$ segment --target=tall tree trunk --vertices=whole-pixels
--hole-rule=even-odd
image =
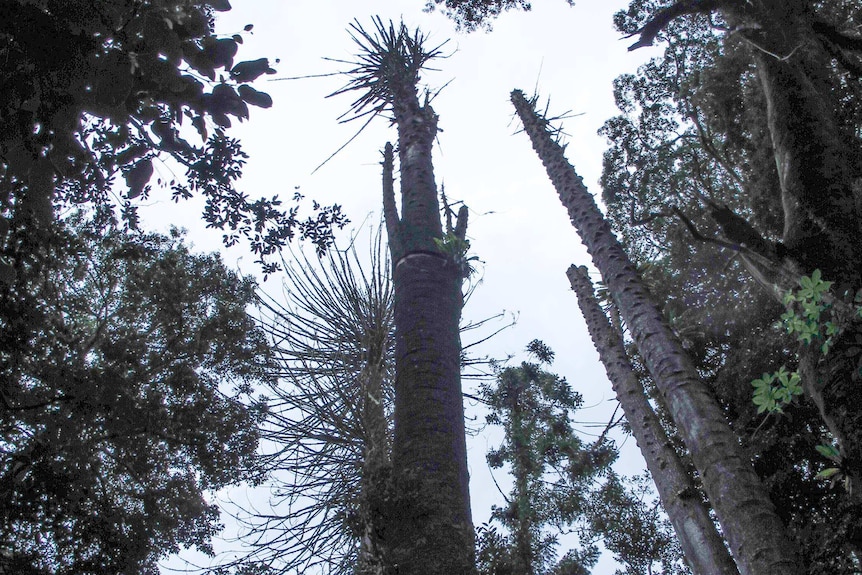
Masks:
[[[794,575],[803,573],[795,551],[767,493],[717,403],[669,326],[601,212],[574,169],[565,158],[562,147],[552,139],[546,120],[538,115],[521,91],[512,92],[512,101],[532,143],[572,220],[631,332],[648,369],[664,399],[699,472],[705,489],[742,575]]]
[[[512,431],[511,448],[513,452],[511,473],[515,481],[514,492],[514,501],[517,508],[517,523],[513,531],[515,543],[513,553],[514,570],[520,575],[535,575],[534,563],[535,533],[539,533],[532,519],[529,494],[530,488],[531,463],[529,435],[525,428],[523,399],[521,394],[525,387],[516,384],[510,391],[509,403],[510,419]]]
[[[632,368],[626,353],[621,333],[611,325],[598,302],[586,268],[571,265],[567,272],[572,289],[576,292],[579,305],[593,340],[620,404],[657,488],[661,502],[675,530],[687,563],[694,575],[738,575],[738,571],[702,500],[681,458],[673,448],[656,414],[649,403],[644,388]]]
[[[827,78],[830,58],[813,29],[813,16],[809,2],[802,0],[768,0],[757,3],[729,3],[721,9],[723,16],[749,44],[767,106],[767,121],[777,169],[784,216],[783,241],[791,256],[807,274],[819,268],[827,279],[859,287],[862,276],[862,253],[857,249],[862,241],[862,220],[853,180],[858,169],[852,166],[854,137],[844,132],[835,115],[838,104],[833,83]]]
[[[461,348],[459,322],[463,304],[462,287],[464,263],[460,247],[466,243],[467,210],[459,210],[457,226],[444,235],[432,162],[432,146],[437,134],[437,117],[427,100],[420,106],[417,86],[424,63],[440,55],[440,47],[429,49],[424,45],[427,38],[419,31],[410,32],[405,25],[385,24],[376,16],[373,33],[354,22],[351,35],[361,49],[354,68],[347,72],[351,82],[334,94],[361,91],[351,107],[356,117],[386,113],[397,127],[401,185],[401,211],[396,206],[394,184],[394,150],[387,142],[383,160],[383,207],[393,271],[395,342],[395,379],[394,432],[391,457],[392,476],[384,506],[386,520],[381,538],[386,545],[387,571],[401,575],[470,574],[475,568],[474,533],[470,509],[463,402],[460,375]]]
[[[387,144],[384,154],[384,210],[394,270],[396,356],[393,472],[398,504],[392,524],[392,561],[398,574],[446,575],[468,573],[474,571],[474,536],[469,499],[464,417],[460,373],[460,342],[459,323],[462,306],[462,271],[451,255],[442,253],[433,240],[443,238],[437,195],[431,163],[431,146],[436,133],[436,116],[429,105],[419,108],[414,87],[408,102],[394,105],[399,134],[402,206],[400,219],[395,206],[392,145]],[[457,228],[466,232],[466,211]]]
[[[385,521],[385,515],[381,513],[380,504],[381,498],[385,498],[386,482],[391,468],[390,457],[391,450],[388,421],[385,410],[384,385],[386,366],[386,350],[374,347],[374,343],[382,340],[372,337],[368,339],[367,363],[362,372],[361,409],[361,424],[364,430],[366,441],[364,448],[362,474],[362,495],[360,501],[360,542],[355,572],[359,575],[384,575],[387,561],[386,542],[381,540],[381,535],[386,527],[380,524]]]

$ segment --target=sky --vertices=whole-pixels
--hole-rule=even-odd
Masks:
[[[433,153],[437,185],[444,184],[450,202],[463,201],[470,209],[469,237],[472,254],[480,258],[478,287],[464,309],[464,320],[481,320],[504,311],[518,321],[476,351],[498,357],[516,354],[516,361],[526,359],[522,352],[529,341],[540,338],[557,353],[551,370],[567,378],[574,389],[584,395],[586,408],[576,415],[576,426],[586,433],[598,433],[610,416],[617,404],[564,273],[569,265],[591,263],[526,135],[522,133],[508,95],[515,88],[540,94],[542,105],[550,98],[550,115],[574,114],[564,122],[568,157],[592,193],[600,195],[598,183],[606,140],[595,132],[616,113],[612,81],[622,73],[632,73],[659,49],[626,50],[633,40],[621,38],[612,25],[612,13],[625,8],[627,0],[579,0],[572,8],[563,0],[536,0],[531,12],[509,11],[493,22],[493,32],[459,33],[442,12],[423,13],[424,0],[232,0],[233,11],[220,13],[215,27],[220,34],[244,34],[238,57],[244,61],[268,56],[278,73],[260,78],[255,87],[272,95],[275,104],[269,109],[251,108],[251,119],[230,130],[250,156],[239,187],[253,197],[279,195],[287,199],[297,190],[324,205],[338,203],[352,221],[339,236],[342,244],[363,225],[379,222],[381,199],[381,150],[387,141],[395,142],[395,131],[383,117],[375,120],[343,150],[315,171],[317,167],[355,134],[361,123],[337,121],[354,99],[349,95],[326,97],[346,83],[345,76],[293,79],[342,71],[349,67],[330,60],[351,60],[357,49],[346,29],[355,18],[369,30],[372,15],[422,29],[431,45],[446,42],[443,51],[449,57],[432,62],[421,81],[433,91],[446,85],[431,104],[439,117],[440,132]],[[147,226],[164,231],[172,224],[184,226],[197,250],[221,250],[227,264],[249,274],[257,273],[254,257],[241,246],[225,250],[221,245],[221,234],[203,228],[197,203],[175,204],[155,194],[142,215]],[[491,479],[483,456],[498,438],[482,434],[467,439],[474,524],[488,521],[491,505],[503,502]],[[617,468],[626,474],[638,473],[643,466],[633,440],[628,440]],[[604,558],[593,575],[611,575],[614,563]],[[281,293],[278,278],[271,278],[261,287],[272,294]],[[251,33],[242,33],[246,24],[254,24]],[[505,489],[506,482],[498,471],[495,475]],[[174,559],[165,565],[181,567]],[[468,405],[468,416],[478,413]]]

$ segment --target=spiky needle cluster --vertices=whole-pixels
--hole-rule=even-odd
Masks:
[[[426,63],[435,58],[444,57],[441,50],[446,41],[428,50],[424,47],[429,37],[417,30],[411,33],[403,22],[396,26],[391,20],[387,27],[378,15],[372,18],[375,30],[369,32],[356,20],[350,24],[350,35],[359,48],[355,61],[333,60],[338,62],[349,64],[354,67],[344,72],[350,79],[346,86],[329,95],[334,96],[358,90],[362,94],[352,103],[349,110],[338,119],[347,121],[370,115],[375,116],[389,111],[397,99],[396,95],[409,91],[416,93],[416,86],[420,78],[419,73]]]

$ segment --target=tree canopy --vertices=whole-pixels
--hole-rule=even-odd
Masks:
[[[710,383],[751,456],[797,546],[808,573],[856,573],[860,534],[851,517],[859,515],[858,490],[839,487],[850,482],[859,458],[860,419],[854,408],[859,402],[859,321],[829,310],[851,305],[860,288],[858,254],[860,220],[858,101],[860,93],[859,43],[851,24],[860,16],[860,3],[765,2],[744,11],[728,2],[636,2],[615,17],[619,31],[639,38],[632,48],[662,41],[665,54],[615,82],[615,94],[621,113],[601,128],[611,144],[605,155],[602,185],[609,216],[636,261],[644,265],[650,286],[665,304],[665,313]],[[807,343],[786,332],[787,322],[804,315],[794,302],[803,285],[825,287],[833,300],[823,306],[838,335],[833,337],[817,326]],[[826,481],[817,475],[838,462],[842,481]],[[775,376],[782,371],[799,376],[798,387],[782,384]]]
[[[458,30],[474,31],[480,28],[489,31],[492,26],[492,21],[502,13],[509,10],[518,9],[525,11],[530,11],[532,7],[531,1],[523,0],[426,0],[425,11],[433,11],[442,5],[442,12],[454,21]],[[575,4],[574,0],[565,0],[571,7]]]
[[[54,236],[59,239],[48,254],[51,265],[17,277],[13,285],[3,285],[0,301],[12,319],[0,322],[2,423],[0,439],[0,551],[0,566],[5,572],[68,574],[95,573],[157,573],[156,560],[185,546],[210,552],[210,538],[220,529],[218,508],[204,497],[206,492],[255,477],[250,473],[258,439],[256,423],[261,414],[252,395],[253,387],[266,382],[269,347],[245,309],[254,300],[254,283],[226,269],[217,255],[192,255],[177,231],[168,236],[148,234],[132,238],[120,229],[97,229],[80,215],[54,224]]]
[[[487,459],[490,469],[508,468],[514,483],[504,506],[492,508],[491,523],[479,527],[477,556],[480,573],[484,575],[585,575],[591,572],[600,557],[599,541],[623,567],[617,574],[642,575],[659,572],[665,575],[688,573],[671,527],[650,490],[648,476],[629,478],[619,476],[611,468],[618,455],[617,446],[608,438],[612,420],[595,441],[587,442],[572,424],[577,412],[583,407],[583,398],[565,379],[544,369],[554,358],[554,352],[540,340],[532,340],[527,349],[535,361],[498,369],[495,382],[480,384],[480,396],[489,410],[487,424],[503,427],[504,437],[502,444],[488,451]],[[558,553],[562,534],[577,534],[577,543]],[[507,529],[508,534],[497,532],[497,522]]]
[[[236,61],[244,33],[252,31],[252,24],[232,35],[215,35],[214,24],[217,12],[231,10],[228,0],[121,1],[95,4],[86,0],[19,0],[3,3],[0,36],[3,40],[0,74],[4,77],[0,100],[0,241],[9,228],[43,226],[50,221],[56,208],[71,205],[121,208],[127,225],[137,226],[136,204],[153,190],[151,181],[161,163],[174,161],[186,168],[186,178],[158,177],[158,186],[169,189],[175,201],[198,194],[207,199],[203,216],[208,225],[225,231],[224,240],[228,246],[245,236],[268,272],[274,268],[265,261],[298,232],[324,249],[331,240],[331,227],[346,222],[338,206],[315,206],[316,215],[300,222],[297,205],[287,211],[278,197],[252,199],[235,187],[247,157],[227,131],[233,120],[247,120],[250,106],[270,107],[273,100],[250,85],[258,76],[275,73],[267,59]],[[2,261],[4,278],[13,273],[20,257]]]
[[[375,19],[373,31],[351,26],[361,52],[342,92],[361,91],[350,110],[357,116],[387,114],[399,130],[399,145],[385,147],[383,188],[394,284],[351,279],[344,260],[332,258],[332,279],[296,289],[308,315],[278,308],[266,329],[283,346],[274,352],[244,308],[255,301],[253,283],[227,270],[218,257],[191,254],[178,231],[165,236],[140,231],[136,206],[157,194],[205,198],[203,218],[230,245],[247,240],[266,274],[279,268],[273,257],[296,235],[312,240],[321,255],[345,220],[338,207],[314,204],[312,217],[300,218],[301,195],[255,199],[238,188],[247,156],[229,128],[273,101],[252,83],[275,70],[267,59],[241,60],[242,41],[254,28],[215,34],[215,18],[232,7],[227,0],[9,0],[0,11],[0,571],[30,574],[156,573],[158,558],[188,545],[207,552],[219,518],[206,493],[277,468],[295,475],[273,489],[292,509],[250,525],[260,540],[251,560],[215,569],[248,573],[326,565],[336,571],[377,572],[389,558],[410,570],[470,571],[472,542],[460,378],[465,363],[458,333],[463,279],[471,275],[466,206],[454,224],[444,196],[442,221],[431,157],[438,117],[416,86],[421,70],[440,50],[423,46],[425,35]],[[858,575],[862,544],[862,291],[862,97],[862,1],[632,0],[614,21],[634,49],[662,42],[665,53],[614,83],[619,113],[600,130],[609,140],[601,178],[607,218],[625,245],[607,257],[605,216],[591,203],[589,213],[565,198],[573,220],[592,218],[592,254],[601,253],[621,284],[608,307],[628,347],[638,394],[646,388],[681,462],[691,455],[697,472],[682,471],[690,486],[669,496],[712,505],[743,575],[782,572]],[[483,389],[506,438],[488,457],[492,467],[511,465],[516,487],[494,517],[510,534],[479,528],[478,568],[485,573],[585,573],[594,561],[598,536],[631,574],[684,572],[669,531],[642,479],[631,484],[608,469],[612,448],[586,445],[569,427],[569,414],[581,404],[562,379],[529,362],[500,371],[496,386]],[[440,9],[465,31],[486,28],[507,9],[530,10],[526,0],[426,0],[426,10]],[[586,544],[553,565],[554,539],[544,527],[576,528]],[[555,141],[537,147],[554,154],[562,189],[578,187]],[[263,384],[278,396],[268,412],[252,392]],[[280,444],[270,453],[254,458],[260,433]],[[402,209],[395,206],[395,152],[401,172]],[[546,364],[551,352],[537,342],[531,349]],[[662,306],[644,310],[648,290]],[[548,120],[535,115],[531,122],[547,132]],[[388,400],[395,385],[395,423]]]

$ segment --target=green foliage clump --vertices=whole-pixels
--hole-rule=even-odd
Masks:
[[[776,373],[764,373],[762,377],[751,381],[752,385],[755,389],[753,403],[758,406],[757,413],[770,412],[782,412],[782,407],[792,402],[793,398],[802,394],[801,379],[797,372],[788,372],[783,365]]]
[[[831,321],[821,321],[821,315],[832,306],[824,301],[824,295],[828,293],[833,283],[822,279],[820,270],[814,270],[811,276],[805,276],[799,279],[800,289],[786,293],[783,302],[788,309],[781,317],[789,334],[796,333],[799,341],[810,345],[814,339],[824,340],[821,349],[824,354],[828,352],[830,345],[830,337],[838,333],[838,327]]]
[[[502,13],[512,9],[531,10],[531,3],[526,0],[426,0],[425,11],[434,11],[438,5],[443,5],[443,13],[454,21],[458,29],[462,29],[466,31],[474,31],[480,28],[491,30],[492,21]],[[573,5],[575,0],[567,0],[569,5]]]
[[[107,232],[78,216],[56,223],[49,252],[38,262],[20,268],[14,282],[0,286],[0,415],[0,572],[39,572],[55,574],[156,572],[157,559],[189,546],[211,554],[210,538],[220,530],[218,508],[206,500],[206,492],[256,477],[251,469],[258,440],[257,423],[263,412],[252,395],[254,387],[266,380],[269,347],[245,309],[254,301],[255,283],[228,270],[217,256],[191,254],[179,232],[130,236],[116,226]]]
[[[799,279],[799,289],[786,293],[783,300],[787,310],[780,316],[789,334],[795,334],[799,342],[809,345],[816,341],[822,341],[820,352],[824,355],[829,353],[834,338],[842,332],[845,320],[836,319],[832,304],[826,300],[833,283],[822,279],[820,270],[814,270],[811,276],[805,276]],[[776,373],[765,373],[750,383],[755,388],[753,401],[758,407],[758,413],[769,412],[782,412],[782,407],[792,402],[793,398],[802,394],[801,379],[797,372],[788,372],[784,365]],[[855,315],[862,317],[862,305],[856,305]],[[854,301],[859,304],[862,297],[861,291]]]
[[[476,272],[472,262],[479,261],[479,257],[474,255],[472,257],[467,255],[470,248],[470,241],[459,237],[452,232],[448,232],[442,239],[438,238],[433,238],[435,245],[440,252],[450,257],[458,267],[461,273],[462,277],[467,278]]]
[[[172,193],[174,201],[197,195],[206,200],[203,218],[212,227],[224,230],[226,245],[245,237],[268,271],[275,265],[265,260],[299,232],[323,249],[331,243],[331,227],[346,223],[338,206],[315,207],[315,216],[300,222],[296,209],[285,210],[277,197],[252,200],[235,186],[247,157],[226,131],[234,121],[249,119],[249,106],[270,107],[273,99],[250,84],[262,75],[276,73],[266,58],[236,62],[244,33],[251,33],[251,24],[238,34],[216,35],[215,14],[232,9],[228,0],[188,1],[119,0],[110,2],[21,0],[5,3],[0,27],[3,49],[0,67],[0,191],[0,228],[44,228],[61,208],[72,206],[119,208],[128,227],[138,226],[137,205],[152,192],[151,179]],[[186,178],[157,178],[157,166],[170,159],[186,169]],[[0,229],[0,243],[6,234]]]

